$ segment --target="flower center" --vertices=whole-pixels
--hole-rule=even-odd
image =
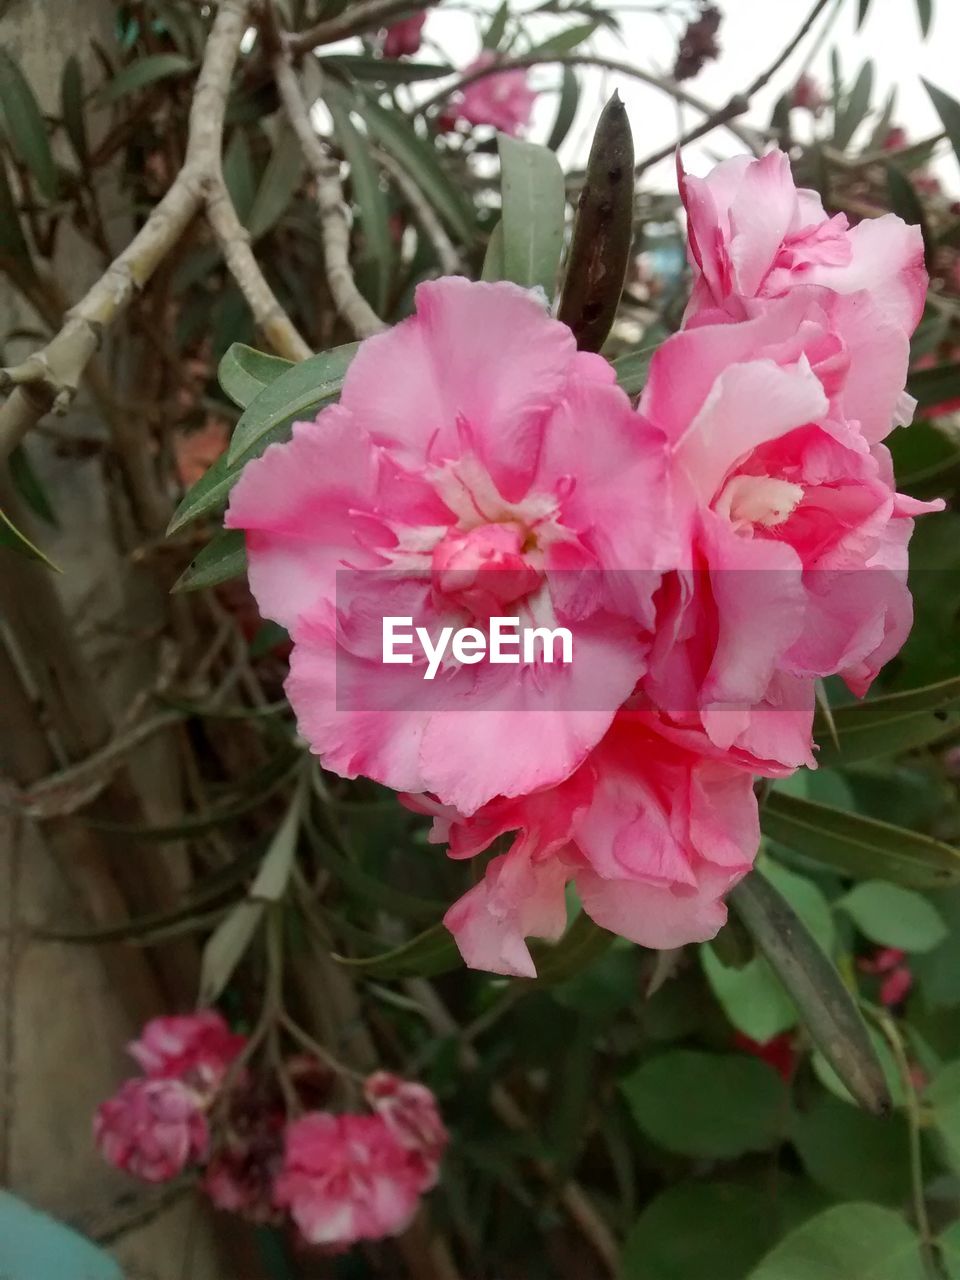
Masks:
[[[434,591],[481,619],[502,613],[503,606],[520,599],[536,589],[541,579],[535,540],[520,523],[512,521],[483,524],[466,531],[450,530],[433,550],[432,563]]]
[[[803,486],[768,476],[738,475],[730,479],[722,491],[715,505],[715,510],[737,526],[758,525],[768,528],[778,526],[787,520],[803,497]]]

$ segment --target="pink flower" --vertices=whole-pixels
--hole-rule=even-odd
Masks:
[[[517,136],[529,123],[537,93],[529,87],[526,70],[514,69],[486,76],[466,85],[459,96],[459,100],[452,104],[456,116],[474,125],[489,125],[506,134]],[[466,76],[496,64],[497,57],[492,51],[484,51],[463,70]]]
[[[220,1084],[230,1065],[246,1044],[245,1036],[232,1033],[223,1017],[216,1010],[204,1009],[192,1014],[156,1017],[145,1024],[140,1038],[128,1045],[128,1051],[148,1077],[181,1079],[204,1091],[212,1091]]]
[[[791,105],[795,108],[805,109],[815,116],[820,116],[824,107],[824,99],[822,91],[817,81],[807,73],[803,73],[798,79],[794,87],[791,98]]]
[[[913,976],[908,964],[906,954],[901,948],[878,948],[871,956],[858,958],[857,967],[867,973],[880,975],[882,979],[879,994],[881,1002],[888,1007],[900,1004],[906,997],[913,985]]]
[[[288,1125],[283,1168],[274,1185],[277,1206],[288,1208],[303,1237],[311,1244],[346,1246],[364,1239],[374,1240],[401,1234],[416,1213],[420,1187],[419,1172],[380,1114],[372,1116],[312,1112]]]
[[[428,792],[467,815],[498,795],[517,796],[555,784],[571,774],[602,736],[643,672],[659,570],[670,561],[662,435],[636,416],[605,359],[577,351],[570,329],[551,318],[532,294],[508,283],[486,284],[450,277],[418,286],[415,316],[361,344],[346,376],[340,404],[293,428],[293,437],[248,465],[232,493],[226,524],[246,531],[251,587],[262,612],[288,628],[294,643],[287,691],[302,732],[327,768],[347,778],[363,774],[402,792]],[[435,637],[443,626],[487,628],[493,608],[528,625],[567,623],[576,630],[576,659],[570,663],[510,665],[445,663],[428,683],[424,658],[406,666],[383,664],[383,617],[412,617]]]
[[[188,1165],[203,1160],[207,1152],[209,1140],[207,1123],[197,1094],[181,1082],[167,1079],[137,1079],[127,1080],[115,1095],[101,1104],[94,1117],[94,1141],[103,1156],[110,1164],[148,1182],[162,1182],[174,1178]]]
[[[383,44],[383,53],[385,58],[396,59],[402,56],[416,54],[421,46],[421,34],[426,18],[426,13],[421,11],[390,25],[386,31]]]
[[[368,1077],[364,1086],[366,1100],[384,1120],[400,1145],[410,1152],[422,1169],[421,1191],[429,1190],[436,1184],[440,1161],[450,1138],[439,1113],[435,1096],[422,1084],[406,1081],[388,1072],[380,1071]]]
[[[696,282],[686,313],[687,323],[710,308],[722,308],[738,319],[754,313],[749,304],[753,299],[776,298],[801,285],[818,285],[844,297],[865,293],[882,315],[884,327],[894,327],[909,336],[922,313],[927,282],[920,229],[891,214],[866,219],[851,227],[843,213],[828,217],[816,192],[795,188],[787,155],[775,149],[759,160],[739,156],[716,165],[705,179],[680,173],[680,191],[687,211],[689,254]],[[869,357],[860,375],[866,379],[873,371]]]
[[[524,940],[532,936],[556,942],[566,927],[565,885],[573,879],[585,912],[599,925],[647,947],[670,948],[713,937],[727,918],[722,896],[753,864],[759,841],[757,808],[749,772],[688,750],[659,736],[657,718],[648,713],[624,711],[582,767],[559,786],[514,800],[497,799],[468,819],[436,807],[433,841],[449,841],[452,858],[474,857],[505,832],[519,832],[511,848],[488,863],[484,879],[448,910],[445,919],[468,966],[516,976],[535,976],[535,965]],[[429,801],[412,803],[429,812]]]
[[[723,311],[707,310],[655,352],[639,410],[667,436],[675,516],[687,560],[661,592],[657,631],[642,691],[681,729],[702,728],[709,743],[698,749],[731,752],[758,772],[770,774],[813,763],[810,738],[815,678],[840,673],[858,696],[865,692],[879,669],[901,646],[912,622],[906,551],[915,515],[941,507],[896,494],[889,452],[879,442],[895,425],[907,421],[912,405],[903,396],[909,336],[863,293],[839,295],[823,287],[807,287],[748,307],[750,318],[731,323]]]

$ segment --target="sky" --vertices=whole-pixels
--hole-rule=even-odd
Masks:
[[[934,21],[926,42],[921,38],[915,0],[873,0],[861,32],[855,30],[857,0],[834,0],[811,33],[767,88],[760,92],[744,121],[765,127],[777,98],[794,82],[830,13],[840,10],[808,69],[825,87],[830,81],[830,47],[837,46],[845,83],[850,83],[867,57],[874,61],[874,105],[878,112],[891,85],[899,86],[895,119],[916,140],[938,131],[939,121],[920,81],[922,75],[960,100],[960,0],[934,0]],[[725,16],[720,35],[722,56],[687,84],[691,90],[715,107],[723,104],[775,58],[808,14],[813,0],[717,0]],[[638,159],[678,136],[677,104],[660,90],[609,73],[594,71],[588,75],[575,125],[560,155],[567,166],[584,161],[599,106],[616,87],[630,114]],[[624,40],[605,30],[593,35],[589,51],[658,72],[669,72],[675,55],[680,24],[655,13],[637,12],[651,0],[631,0],[621,12]],[[474,15],[442,4],[428,15],[425,34],[460,67],[479,52]],[[743,151],[742,143],[721,128],[684,154],[687,169],[702,173],[715,158]],[[529,136],[535,141],[548,137],[556,108],[556,94],[545,94],[539,99]],[[948,190],[960,192],[960,168],[948,146],[934,166]],[[578,20],[544,15],[532,20],[530,29],[537,41]],[[668,190],[674,186],[673,162],[665,161],[647,173],[652,187]],[[558,69],[545,67],[534,72],[536,87],[557,84]],[[684,129],[703,118],[695,110],[683,108]],[[474,7],[495,11],[498,0],[470,0]],[[535,0],[520,0],[516,7],[535,7]]]

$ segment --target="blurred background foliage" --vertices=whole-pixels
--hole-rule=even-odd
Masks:
[[[235,470],[224,451],[237,422],[254,452],[335,394],[355,335],[330,291],[314,173],[281,110],[270,58],[271,30],[255,11],[226,105],[222,178],[266,282],[310,349],[323,354],[297,365],[259,351],[265,335],[208,219],[194,216],[107,341],[79,395],[85,417],[47,418],[10,453],[0,534],[6,589],[40,610],[51,606],[53,547],[75,538],[46,479],[53,463],[93,465],[110,514],[109,535],[148,614],[130,614],[119,643],[154,645],[142,682],[123,710],[71,736],[78,687],[92,698],[114,651],[90,646],[81,609],[33,631],[6,599],[2,685],[15,804],[56,842],[79,825],[102,859],[78,890],[90,916],[80,929],[51,918],[29,922],[35,937],[101,946],[111,964],[145,963],[167,1005],[216,1001],[240,1028],[255,1024],[266,980],[265,919],[281,912],[289,1007],[338,1051],[424,1079],[438,1094],[453,1135],[430,1225],[474,1280],[622,1275],[625,1280],[897,1280],[960,1276],[960,442],[960,206],[930,169],[932,159],[960,145],[960,85],[927,86],[943,127],[930,139],[904,137],[892,98],[878,99],[869,63],[823,87],[776,67],[783,93],[766,128],[747,135],[789,149],[797,179],[854,220],[892,210],[923,229],[932,292],[913,344],[917,422],[890,438],[901,491],[948,498],[948,509],[921,522],[911,548],[915,630],[862,707],[830,682],[817,720],[822,768],[774,785],[764,801],[764,881],[798,919],[743,901],[714,944],[648,953],[573,919],[564,942],[541,950],[537,981],[511,981],[465,970],[438,918],[476,872],[427,848],[425,822],[375,785],[327,776],[305,755],[282,694],[287,637],[259,618],[243,583],[243,547],[216,527]],[[618,30],[617,4],[556,1],[476,9],[479,41],[498,57],[556,68],[554,124],[535,150],[498,154],[490,130],[448,129],[443,107],[457,79],[429,45],[409,60],[383,57],[381,26],[361,18],[352,45],[302,55],[304,91],[349,205],[349,257],[361,297],[389,325],[410,312],[415,284],[443,272],[503,276],[511,248],[495,228],[553,216],[535,207],[509,207],[509,165],[544,165],[570,129],[597,30]],[[63,287],[58,256],[80,244],[96,276],[157,207],[186,159],[189,113],[214,7],[189,0],[117,2],[111,40],[78,34],[51,106],[7,47],[0,51],[0,268],[24,309],[0,339],[7,366],[46,343],[76,299]],[[688,287],[677,195],[647,185],[640,159],[626,284],[606,348],[630,392],[639,392],[651,349],[678,325]],[[863,1014],[892,1105],[857,1106],[836,1072],[838,1027],[789,976],[792,961],[818,976],[814,951],[832,961],[823,1006],[845,991]],[[429,1274],[385,1244],[341,1258],[310,1258],[264,1227],[258,1230],[263,1275],[361,1277]],[[679,94],[711,52],[714,6],[665,0],[682,40],[665,92]],[[127,766],[145,738],[165,737],[180,812],[155,822]],[[365,6],[286,0],[278,16],[286,31],[333,30]],[[30,670],[38,652],[47,672],[85,672],[56,696]],[[586,175],[568,170],[558,252]],[[25,744],[47,743],[47,761],[31,765]],[[930,25],[931,1],[917,0],[918,22]]]

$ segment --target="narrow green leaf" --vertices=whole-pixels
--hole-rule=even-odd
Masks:
[[[570,52],[590,38],[596,31],[600,25],[600,21],[595,19],[585,23],[576,25],[556,34],[530,50],[529,56],[540,58],[544,60]]]
[[[842,766],[873,758],[889,756],[926,745],[960,728],[960,676],[932,685],[832,708],[833,729],[828,725],[822,712],[818,712],[814,722],[814,735],[818,744],[817,761],[820,766]]]
[[[923,38],[926,39],[929,34],[932,22],[933,14],[933,0],[916,0],[918,17],[921,31]]]
[[[30,264],[30,252],[21,226],[19,212],[9,182],[6,163],[0,155],[0,258],[4,257],[22,260]]]
[[[919,411],[960,396],[960,363],[944,363],[911,373],[908,377],[907,386],[908,392],[917,399]]]
[[[933,1122],[943,1141],[951,1164],[955,1169],[960,1170],[960,1062],[954,1061],[946,1064],[938,1071],[924,1093],[924,1102],[930,1106]]]
[[[59,528],[59,522],[44,488],[34,470],[24,445],[19,445],[11,452],[8,462],[12,482],[20,495],[38,516],[53,528]]]
[[[881,113],[874,127],[867,148],[868,152],[883,149],[891,127],[897,98],[897,86],[893,85],[890,90]]]
[[[612,361],[613,368],[616,372],[618,385],[631,396],[637,395],[644,387],[653,355],[657,349],[656,344],[649,347],[625,353]]]
[[[249,891],[249,898],[259,902],[280,902],[286,894],[295,861],[303,809],[303,786],[298,786],[291,802],[267,849],[255,879]]]
[[[252,157],[246,130],[238,126],[233,132],[230,142],[225,151],[223,161],[223,169],[224,181],[238,217],[245,226],[249,219],[256,195],[256,183]]]
[[[895,164],[889,163],[885,165],[890,209],[909,225],[914,225],[920,227],[924,248],[924,257],[928,270],[933,268],[936,246],[929,229],[923,205],[908,176],[901,171]]]
[[[958,160],[960,163],[960,102],[925,79],[921,77],[922,82],[938,114]]]
[[[857,1006],[832,963],[789,904],[760,872],[755,869],[730,892],[730,901],[799,1010],[812,1039],[857,1103],[879,1115],[890,1110],[891,1101],[884,1074]]]
[[[868,59],[863,65],[846,100],[837,115],[834,131],[834,144],[840,150],[845,150],[852,140],[857,129],[869,111],[873,84],[873,63]]]
[[[498,138],[501,167],[504,278],[526,287],[542,286],[549,300],[554,296],[563,237],[565,200],[563,174],[556,156],[549,149],[501,134]]]
[[[292,367],[293,362],[262,352],[243,343],[234,343],[227,349],[218,366],[218,381],[225,394],[241,409],[247,408],[263,389]]]
[[[210,936],[202,952],[198,1002],[202,1006],[211,1005],[219,998],[259,930],[266,908],[263,902],[246,900],[237,904]]]
[[[247,560],[243,530],[221,530],[197,555],[171,589],[174,592],[193,591],[208,588],[242,575],[247,571]]]
[[[495,224],[488,241],[481,273],[481,280],[487,282],[496,282],[504,279],[504,247],[503,226],[502,219]]]
[[[444,63],[432,63],[402,59],[391,59],[359,54],[355,55],[338,54],[321,57],[319,61],[322,69],[337,73],[347,80],[393,85],[434,80],[449,76],[456,68]]]
[[[465,244],[471,244],[475,238],[474,214],[470,205],[439,163],[431,144],[418,136],[398,112],[386,110],[365,93],[357,96],[356,106],[366,122],[368,130],[389,153],[400,163],[453,233]]]
[[[945,887],[960,882],[960,851],[930,837],[870,818],[790,795],[775,790],[767,798],[761,814],[762,829],[768,837],[818,862],[837,868],[844,874],[860,879],[883,878],[908,887],[921,888]]]
[[[267,385],[245,410],[234,431],[228,453],[230,465],[234,466],[248,459],[265,439],[272,440],[278,430],[300,417],[314,414],[319,407],[336,399],[339,395],[345,373],[357,349],[357,343],[350,343],[318,354],[291,367]]]
[[[255,241],[271,230],[286,212],[300,184],[303,172],[303,155],[299,141],[290,126],[284,126],[280,130],[256,194],[247,224],[251,239]]]
[[[564,64],[556,117],[547,144],[550,150],[557,151],[566,138],[575,119],[580,93],[579,80],[574,69]]]
[[[599,352],[609,333],[619,305],[632,248],[634,151],[630,124],[619,94],[615,92],[602,111],[589,154],[584,185],[580,196],[557,317],[570,326],[581,350]]]
[[[439,923],[402,945],[377,956],[360,959],[337,957],[342,964],[364,977],[393,978],[416,976],[435,976],[461,967],[462,962],[454,940],[443,924]]]
[[[868,1203],[848,1203],[834,1206],[805,1221],[783,1238],[748,1276],[747,1280],[918,1280],[924,1277],[919,1241],[900,1213]]]
[[[103,101],[112,103],[162,80],[183,75],[194,70],[196,65],[193,60],[179,53],[165,52],[146,56],[120,70],[102,89],[99,96]]]
[[[85,166],[89,155],[89,147],[86,127],[85,98],[82,70],[77,55],[70,55],[64,65],[61,81],[61,111],[65,129],[78,160]]]
[[[494,51],[498,50],[503,39],[509,14],[509,6],[506,0],[502,0],[494,14],[491,21],[482,37],[482,46],[484,50]]]
[[[223,452],[183,497],[168,527],[168,536],[201,516],[216,510],[223,506],[242,469],[239,465],[231,467],[227,458],[227,454]]]
[[[417,897],[394,888],[386,883],[378,876],[372,876],[344,856],[327,842],[320,843],[322,861],[330,868],[337,879],[365,903],[374,905],[402,918],[424,921],[435,921],[445,910],[445,903]]]
[[[394,267],[395,254],[389,224],[387,201],[381,185],[379,170],[372,159],[368,140],[360,135],[350,117],[350,97],[329,84],[325,90],[324,99],[332,117],[335,133],[350,167],[350,179],[353,199],[360,211],[360,225],[363,235],[363,249],[358,255],[358,265],[367,259],[373,264],[375,283],[374,310],[382,316],[387,306]]]
[[[17,159],[29,169],[43,195],[51,200],[56,199],[58,192],[58,176],[43,117],[36,99],[19,66],[5,49],[0,48],[0,100],[11,144]]]
[[[0,509],[0,548],[5,547],[42,563],[55,572],[62,572],[48,557],[17,528],[2,509]]]
[[[850,916],[864,936],[881,946],[897,948],[909,952],[923,953],[935,949],[947,936],[946,925],[934,906],[921,894],[881,880],[861,882],[837,902],[836,906]]]
[[[858,10],[856,28],[859,31],[867,17],[871,2],[871,0],[858,0]]]

